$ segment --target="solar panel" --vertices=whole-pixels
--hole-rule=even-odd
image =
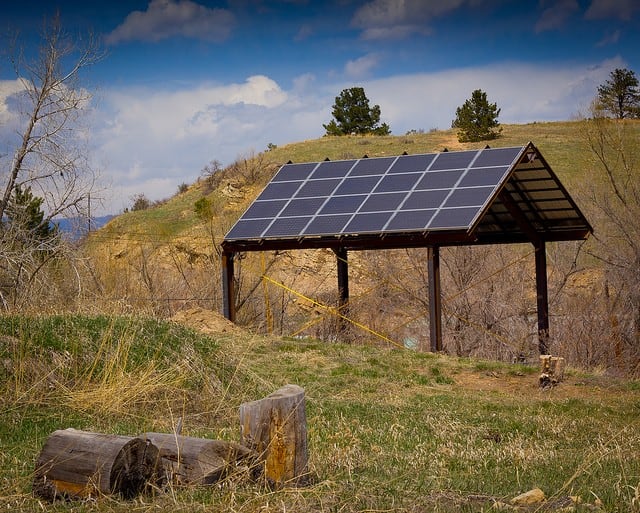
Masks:
[[[494,198],[516,161],[524,151],[524,147],[515,147],[361,159],[284,165],[227,234],[224,240],[286,238],[357,235],[373,233],[424,232],[432,230],[468,230],[488,203]]]

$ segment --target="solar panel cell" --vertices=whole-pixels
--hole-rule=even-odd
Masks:
[[[325,214],[355,213],[357,210],[367,197],[366,195],[352,195],[350,196],[336,196],[329,198],[319,213]]]
[[[410,191],[419,179],[422,177],[423,173],[410,173],[406,174],[387,175],[381,179],[374,191],[375,192]]]
[[[381,178],[377,176],[373,177],[369,176],[370,177],[350,178],[345,179],[337,189],[334,195],[368,194],[378,182]]]
[[[503,167],[485,168],[474,168],[469,170],[459,184],[460,187],[465,187],[489,185],[494,186],[500,183],[503,177],[509,168],[504,166]]]
[[[462,152],[445,152],[437,154],[437,157],[431,166],[430,170],[439,170],[462,169],[467,168],[477,153],[477,151],[464,151]]]
[[[331,195],[340,182],[340,179],[328,179],[324,180],[311,180],[305,183],[300,189],[296,195],[296,197],[325,197]]]
[[[273,223],[264,234],[265,237],[272,237],[276,236],[285,237],[292,237],[299,236],[304,228],[311,219],[311,217],[292,217],[288,218],[278,218],[273,221]]]
[[[360,159],[348,175],[352,176],[376,175],[385,173],[386,171],[397,157],[386,157],[384,158],[380,158]]]
[[[521,146],[516,148],[505,148],[487,149],[483,150],[473,164],[473,167],[503,166],[507,164],[511,164],[522,151]]]
[[[267,227],[271,221],[270,219],[248,220],[241,219],[234,225],[225,238],[228,239],[240,239],[259,238]]]
[[[415,189],[449,189],[455,185],[465,171],[463,170],[455,170],[453,171],[445,171],[433,172],[431,171],[427,172],[417,185]]]
[[[386,193],[382,194],[373,194],[369,196],[360,209],[360,212],[375,212],[392,211],[396,210],[405,197],[406,193]]]
[[[301,164],[288,164],[283,166],[274,177],[271,181],[277,182],[295,180],[305,180],[317,165],[317,163],[305,163]]]
[[[444,207],[477,206],[482,206],[495,189],[495,187],[473,187],[475,188],[455,189],[445,202]]]
[[[423,230],[427,225],[435,213],[435,209],[430,209],[427,210],[400,211],[392,218],[386,227],[386,230],[391,231],[402,231]]]
[[[344,233],[350,233],[355,234],[362,233],[377,232],[381,231],[388,221],[392,213],[368,213],[366,214],[361,214],[355,215],[351,221],[344,230]]]
[[[319,216],[315,217],[304,232],[305,235],[327,235],[339,233],[342,233],[345,226],[352,216],[350,215],[337,215]]]
[[[312,213],[315,213],[325,200],[324,198],[307,198],[303,199],[295,199],[289,202],[289,203],[280,215],[284,217],[291,217],[308,215]]]
[[[416,191],[410,194],[402,206],[402,210],[424,209],[429,208],[439,208],[447,196],[449,192],[448,190],[438,190],[428,191]]]
[[[262,201],[254,202],[245,213],[243,216],[244,219],[267,218],[271,218],[277,215],[287,202],[286,200],[276,200],[274,201]]]
[[[346,176],[348,172],[354,165],[353,161],[329,161],[320,163],[311,176],[312,179],[337,178]]]
[[[426,170],[435,157],[435,154],[425,154],[423,155],[412,155],[400,156],[387,173],[391,174],[413,172],[421,172]]]
[[[469,227],[471,222],[479,211],[479,209],[475,207],[468,207],[464,208],[460,208],[442,209],[437,213],[428,227],[430,229],[460,229]]]
[[[296,192],[303,182],[270,182],[258,197],[257,200],[282,199],[288,199],[295,195]]]

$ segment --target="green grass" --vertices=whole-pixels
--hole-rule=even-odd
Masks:
[[[306,389],[310,464],[313,481],[307,488],[274,492],[250,482],[229,482],[209,488],[178,489],[128,502],[105,497],[93,502],[55,503],[47,511],[283,511],[354,512],[358,511],[455,512],[487,511],[497,501],[506,501],[522,492],[539,486],[551,501],[578,494],[592,506],[598,497],[607,512],[637,512],[640,479],[640,387],[635,383],[582,374],[547,392],[537,388],[537,372],[527,367],[364,346],[258,337],[247,334],[206,337],[178,325],[154,320],[116,317],[59,316],[34,318],[0,317],[0,505],[8,510],[43,511],[29,491],[34,462],[47,436],[56,429],[72,427],[106,433],[135,434],[149,430],[170,432],[176,417],[184,417],[184,434],[231,440],[239,440],[238,408],[241,403],[262,397],[290,382]],[[114,397],[131,397],[124,405]]]

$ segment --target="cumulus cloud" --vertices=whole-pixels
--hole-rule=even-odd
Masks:
[[[199,86],[170,92],[143,90],[111,91],[104,94],[108,110],[103,112],[103,124],[93,138],[101,143],[97,151],[104,163],[103,168],[116,186],[110,199],[104,199],[107,212],[117,212],[130,205],[133,194],[142,193],[154,201],[174,194],[179,183],[195,181],[204,165],[215,158],[227,166],[239,156],[266,149],[268,143],[281,144],[321,137],[324,133],[322,125],[330,120],[332,105],[338,92],[353,83],[327,83],[312,75],[302,75],[295,80],[290,90],[284,90],[271,77],[254,76],[241,83]],[[372,104],[381,105],[382,121],[389,123],[394,134],[401,135],[412,129],[449,128],[457,107],[470,97],[473,89],[481,88],[502,109],[499,120],[503,123],[521,123],[570,119],[588,107],[600,84],[608,78],[612,69],[626,67],[621,57],[597,63],[547,66],[515,62],[359,81]]]
[[[593,0],[585,14],[585,19],[605,19],[612,18],[627,21],[631,20],[635,12],[640,11],[640,6],[636,0]]]
[[[372,0],[359,8],[355,13],[351,21],[353,26],[363,30],[362,38],[367,39],[379,39],[402,38],[415,33],[420,33],[426,35],[430,33],[429,22],[433,19],[455,10],[466,4],[473,4],[478,2],[474,0],[445,0],[437,2],[426,2],[422,0]]]
[[[550,30],[554,30],[562,28],[571,16],[578,12],[580,8],[578,4],[577,0],[561,0],[553,3],[549,7],[545,8],[535,26],[535,31],[539,33]]]
[[[357,59],[348,61],[345,66],[345,73],[348,78],[359,79],[368,75],[372,69],[378,65],[379,59],[376,54],[368,54]]]
[[[9,106],[9,101],[12,96],[24,90],[24,86],[19,79],[13,80],[0,80],[0,123],[5,124],[13,120],[15,116]]]
[[[210,8],[189,0],[151,0],[146,11],[133,11],[125,18],[124,22],[106,36],[106,44],[116,44],[127,41],[136,40],[155,42],[177,36],[216,42],[225,40],[229,35],[235,19],[233,13],[228,10],[219,8]]]

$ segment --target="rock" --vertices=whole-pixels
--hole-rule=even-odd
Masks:
[[[542,503],[545,499],[545,495],[543,491],[538,488],[535,488],[516,497],[511,500],[510,503],[512,505],[519,506],[523,506],[537,504]]]

